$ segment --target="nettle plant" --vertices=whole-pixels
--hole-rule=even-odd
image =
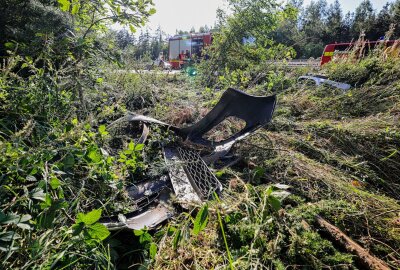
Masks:
[[[0,200],[1,207],[0,216],[0,258],[6,267],[28,268],[33,265],[42,265],[51,268],[72,265],[85,267],[95,261],[100,265],[112,264],[108,240],[110,233],[105,226],[98,222],[102,213],[106,211],[108,215],[129,207],[129,202],[124,194],[125,178],[140,168],[143,145],[130,143],[128,148],[113,156],[104,149],[109,135],[104,125],[94,128],[88,124],[80,123],[76,118],[68,123],[54,127],[39,141],[31,139],[43,126],[36,122],[32,123],[17,135],[10,133],[10,140],[5,141],[5,135],[1,133],[0,156],[1,185]]]

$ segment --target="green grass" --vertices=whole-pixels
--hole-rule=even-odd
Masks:
[[[343,69],[333,64],[325,70],[335,79],[358,81],[357,87],[346,93],[325,87],[296,85],[296,77],[303,71],[273,70],[261,66],[253,73],[262,72],[270,75],[261,77],[254,83],[251,77],[240,81],[241,89],[252,94],[267,95],[274,91],[278,93],[278,105],[271,126],[235,146],[235,150],[245,161],[217,173],[225,188],[220,200],[209,202],[207,208],[183,213],[155,231],[107,232],[98,222],[98,217],[130,212],[134,209],[123,188],[128,185],[155,177],[165,169],[159,149],[160,142],[171,140],[168,135],[153,129],[146,145],[134,145],[132,141],[139,128],[132,125],[117,131],[106,129],[107,125],[129,111],[146,114],[177,125],[185,125],[197,121],[217,102],[222,92],[203,87],[196,80],[180,74],[172,76],[106,72],[97,88],[84,92],[88,110],[82,115],[80,104],[71,107],[66,96],[46,108],[34,109],[40,102],[39,94],[20,92],[21,111],[12,102],[17,96],[9,96],[9,102],[2,107],[0,125],[0,210],[0,257],[5,268],[26,269],[112,269],[145,268],[156,269],[211,268],[250,269],[260,267],[283,269],[300,265],[313,269],[334,268],[352,269],[357,266],[352,255],[345,253],[321,235],[312,223],[317,213],[340,228],[352,238],[394,268],[398,267],[400,243],[399,200],[400,184],[399,171],[400,165],[399,86],[397,64],[375,63],[368,59],[357,66],[349,64]],[[24,90],[29,85],[24,79],[16,82],[2,73],[2,84]],[[31,84],[39,93],[42,77],[31,78]],[[224,87],[239,84],[232,78],[224,78]],[[277,183],[290,185],[289,190],[280,190],[272,186]],[[372,65],[374,73],[364,71]]]

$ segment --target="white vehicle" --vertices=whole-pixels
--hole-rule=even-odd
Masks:
[[[171,70],[172,68],[171,64],[166,61],[165,61],[162,59],[159,58],[154,61],[152,66],[155,67],[159,67],[165,70]]]

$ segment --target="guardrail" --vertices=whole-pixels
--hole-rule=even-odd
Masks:
[[[319,68],[320,66],[320,60],[318,59],[296,59],[292,60],[287,60],[271,61],[267,61],[267,63],[274,64],[279,64],[284,66],[293,67],[310,67]]]

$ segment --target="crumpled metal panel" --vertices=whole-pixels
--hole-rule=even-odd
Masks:
[[[346,83],[343,83],[330,80],[327,77],[319,75],[318,76],[316,75],[312,76],[310,75],[306,75],[304,76],[300,76],[297,81],[308,80],[314,81],[317,86],[319,86],[323,84],[329,85],[336,88],[346,91],[350,89],[351,87],[352,86]]]
[[[164,189],[166,190],[161,191],[157,199],[157,203],[153,207],[149,207],[144,210],[141,209],[127,215],[122,220],[120,217],[116,217],[107,219],[103,219],[102,222],[110,231],[115,230],[128,229],[139,230],[145,228],[149,229],[153,229],[161,223],[167,220],[176,214],[170,202],[170,190]]]

